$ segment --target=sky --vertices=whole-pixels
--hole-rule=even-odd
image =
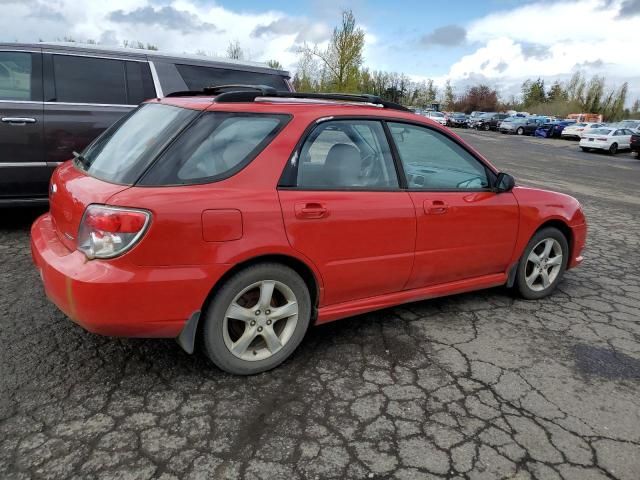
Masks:
[[[0,0],[0,41],[53,41],[71,37],[78,41],[95,40],[104,45],[119,45],[125,40],[156,44],[162,51],[182,53],[205,52],[209,55],[223,55],[229,43],[238,41],[249,59],[255,61],[278,60],[291,72],[295,71],[300,47],[304,44],[325,46],[344,9],[352,9],[359,25],[365,32],[364,62],[369,69],[402,72],[417,80],[432,78],[440,87],[449,79],[458,93],[467,86],[483,82],[497,88],[505,99],[518,94],[524,79],[542,77],[549,85],[556,80],[567,80],[576,70],[590,75],[604,75],[612,88],[628,81],[630,92],[628,104],[640,96],[640,58],[637,52],[640,45],[640,0],[484,0],[447,2],[403,0],[271,0],[107,0]]]

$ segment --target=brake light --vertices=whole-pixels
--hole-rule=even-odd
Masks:
[[[151,219],[151,213],[144,210],[98,205],[89,205],[85,211],[80,225],[77,243],[78,249],[84,253],[88,259],[99,258],[111,258],[121,255],[131,248],[138,242],[145,232]]]
[[[601,141],[607,141],[607,138],[605,137],[596,137],[596,140]]]

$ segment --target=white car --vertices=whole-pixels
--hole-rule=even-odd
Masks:
[[[561,135],[562,138],[580,138],[584,131],[593,128],[598,128],[604,125],[600,123],[590,123],[580,122],[566,127],[562,130]]]
[[[593,149],[606,150],[613,156],[618,150],[630,148],[631,135],[634,133],[631,130],[623,128],[597,128],[589,130],[587,134],[583,135],[579,143],[580,148],[584,151],[590,151]]]
[[[446,117],[443,113],[436,111],[429,111],[424,115],[428,118],[444,126],[446,126]]]

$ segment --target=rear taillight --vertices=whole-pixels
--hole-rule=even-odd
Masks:
[[[98,205],[89,205],[85,211],[79,229],[77,242],[78,250],[82,251],[89,259],[98,258],[111,258],[121,255],[134,246],[144,234],[151,220],[151,213],[144,210]]]
[[[595,139],[598,141],[607,141],[607,138],[605,137],[596,137]]]

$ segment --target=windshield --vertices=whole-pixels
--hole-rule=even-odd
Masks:
[[[590,129],[592,130],[588,133],[590,134],[594,134],[607,135],[611,133],[613,131],[610,129],[601,128],[597,128],[595,129]]]
[[[430,116],[437,117],[443,117],[444,115],[442,113],[438,112],[430,112]]]
[[[107,130],[104,134],[87,147],[84,153],[76,158],[75,162],[76,166],[94,177],[113,183],[133,185],[157,154],[194,118],[198,115],[198,111],[160,104],[144,104]]]

